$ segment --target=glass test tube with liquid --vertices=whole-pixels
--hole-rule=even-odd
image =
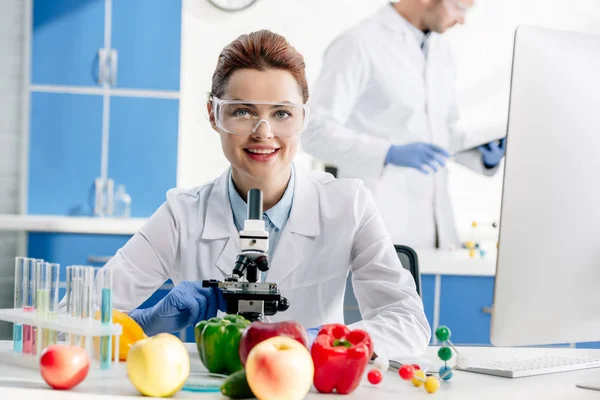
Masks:
[[[24,297],[23,310],[26,312],[35,312],[37,291],[36,284],[36,272],[37,264],[44,261],[40,259],[27,258],[25,262],[25,274]],[[23,325],[23,353],[28,354],[36,354],[36,334],[37,330],[35,326]]]
[[[59,295],[60,275],[60,264],[55,263],[51,263],[49,267],[50,268],[49,275],[50,279],[49,292],[49,307],[48,318],[54,320],[57,318],[58,314]],[[58,331],[50,330],[48,334],[48,345],[56,344],[58,340]]]
[[[90,320],[94,319],[94,281],[96,268],[89,266],[80,267],[79,273],[81,278],[79,293],[81,300],[81,318]],[[84,348],[91,354],[92,337],[81,337],[80,346]]]
[[[57,304],[51,304],[57,301],[58,280],[59,268],[59,264],[44,262],[40,262],[36,264],[36,286],[37,290],[36,297],[36,313],[38,318],[47,319],[51,318],[51,307],[54,311],[54,318],[56,312]],[[50,343],[51,336],[54,336],[49,329],[37,329],[36,341],[38,354],[40,354],[42,349],[46,348]]]
[[[14,308],[17,309],[23,309],[24,303],[25,285],[27,281],[26,274],[25,275],[27,258],[23,257],[15,257],[15,263]],[[23,353],[23,325],[20,323],[13,323],[13,351],[16,353]]]
[[[102,324],[112,324],[112,271],[108,269],[104,269],[99,273],[98,277],[101,290],[100,309],[101,316],[100,316]],[[107,369],[111,368],[112,350],[112,335],[107,336],[102,336],[100,343],[100,359],[101,369]]]
[[[69,266],[67,269],[67,312],[74,318],[81,318],[83,305],[82,299],[83,267],[79,266]],[[70,344],[80,346],[80,335],[70,334],[68,340]]]

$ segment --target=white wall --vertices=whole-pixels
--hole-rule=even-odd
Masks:
[[[384,0],[261,0],[248,10],[236,13],[225,13],[214,8],[205,1],[184,0],[183,25],[180,137],[178,175],[178,186],[188,187],[202,183],[219,175],[228,164],[222,155],[218,135],[212,131],[206,119],[205,103],[217,57],[221,49],[240,34],[263,28],[268,28],[284,35],[306,57],[309,85],[315,81],[319,71],[323,52],[330,41],[340,32],[385,4]],[[475,138],[479,132],[494,130],[503,133],[506,129],[513,36],[515,26],[524,23],[566,29],[600,33],[600,0],[479,0],[467,18],[467,25],[454,28],[447,35],[456,55],[459,71],[457,86],[464,125]],[[468,231],[471,220],[490,222],[498,218],[501,198],[502,170],[493,179],[479,176],[458,166],[451,165],[450,188],[459,229]],[[301,153],[297,161],[310,166],[311,158]]]
[[[19,213],[19,177],[20,133],[23,65],[23,30],[25,2],[21,0],[0,0],[0,72],[0,213]],[[17,234],[10,232],[0,232],[0,308],[12,307],[14,278],[14,260],[17,250]],[[9,333],[9,325],[0,323],[0,338],[5,338]]]
[[[481,130],[496,130],[505,132],[509,100],[509,90],[514,29],[521,24],[526,24],[561,29],[579,31],[594,34],[600,34],[600,0],[571,0],[566,2],[559,0],[477,0],[476,5],[468,17],[466,25],[452,29],[448,34],[448,38],[453,48],[458,64],[458,91],[464,125],[474,137]],[[489,221],[498,219],[500,209],[502,182],[502,170],[493,178],[483,178],[455,165],[451,170],[450,190],[455,208],[457,224],[461,230],[469,230],[470,221],[475,220]]]
[[[211,128],[207,120],[206,98],[211,86],[211,81],[217,58],[223,47],[242,34],[265,28],[284,35],[305,58],[309,85],[316,80],[324,50],[334,36],[364,16],[377,10],[386,0],[260,0],[249,9],[235,13],[223,12],[213,7],[207,1],[183,0],[180,135],[178,166],[178,186],[188,187],[202,183],[219,175],[228,164],[221,151],[219,137]],[[299,153],[296,162],[309,166],[311,158]]]

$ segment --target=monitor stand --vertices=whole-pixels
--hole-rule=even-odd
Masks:
[[[576,387],[580,388],[585,389],[600,391],[600,382],[591,382],[587,383],[582,383],[576,384]]]

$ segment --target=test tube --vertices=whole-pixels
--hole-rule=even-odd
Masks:
[[[59,294],[59,286],[60,264],[55,263],[51,263],[48,265],[49,287],[49,291],[48,314],[47,318],[52,320],[56,319],[58,314]],[[58,339],[58,332],[53,330],[48,330],[48,337],[47,341],[48,345],[56,344]]]
[[[72,298],[72,290],[73,286],[72,283],[72,279],[74,267],[72,266],[67,266],[65,270],[66,272],[65,282],[66,290],[65,294],[66,310],[67,315],[71,316],[73,315],[73,311],[72,307],[73,303]],[[67,343],[71,343],[72,335],[68,332],[66,336]]]
[[[25,269],[24,274],[25,274],[24,295],[23,310],[26,312],[34,312],[36,304],[36,267],[37,263],[44,261],[39,259],[27,258],[24,264]],[[24,325],[23,328],[23,353],[28,354],[34,354],[36,350],[35,348],[36,338],[36,330],[34,326]]]
[[[108,269],[103,269],[98,276],[101,289],[100,312],[101,310],[101,324],[112,324],[112,270]],[[101,369],[110,369],[112,356],[112,335],[111,335],[101,337],[100,352],[100,359]]]
[[[80,266],[73,266],[71,269],[71,295],[70,299],[71,315],[74,318],[80,319],[82,316],[82,310],[83,306],[82,297],[83,292],[82,288],[84,271],[84,267]],[[76,345],[80,346],[81,344],[79,335],[71,335],[70,340],[71,345]]]
[[[23,257],[15,257],[15,269],[14,302],[14,308],[21,310],[24,305],[24,292],[26,280],[26,262],[27,258]],[[20,323],[14,323],[13,328],[13,351],[16,353],[23,353],[23,325]]]
[[[41,261],[41,262],[36,263],[35,270],[36,303],[35,310],[36,308],[36,316],[40,319],[46,319],[48,315],[49,307],[50,278],[49,273],[49,267],[50,263]],[[36,333],[36,354],[41,354],[41,350],[47,346],[48,339],[47,334],[47,330],[38,326]]]
[[[81,282],[80,292],[81,302],[81,318],[83,319],[92,320],[94,317],[93,313],[94,309],[94,298],[93,294],[94,284],[95,268],[90,266],[80,266]],[[81,336],[81,347],[84,347],[91,355],[91,348],[92,340],[91,336]]]

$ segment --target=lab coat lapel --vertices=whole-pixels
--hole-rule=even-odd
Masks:
[[[422,71],[426,62],[425,56],[419,44],[414,36],[409,30],[408,23],[389,3],[381,9],[379,17],[384,28],[394,35],[400,40],[398,44],[402,49],[401,53],[406,52],[409,56],[409,58],[414,65]]]
[[[316,242],[315,238],[320,234],[320,219],[318,194],[315,182],[309,177],[307,172],[296,167],[296,184],[292,206],[289,218],[285,226],[274,254],[266,280],[281,285],[292,272],[305,261],[306,256],[312,255],[312,249]]]
[[[233,271],[236,258],[240,250],[239,239],[239,234],[233,222],[233,216],[229,200],[228,191],[228,184],[230,169],[228,169],[216,180],[211,191],[208,198],[203,231],[202,236],[202,240],[213,240],[215,242],[210,245],[222,250],[215,263],[216,267],[225,275],[230,275]],[[201,224],[202,220],[197,222]]]

